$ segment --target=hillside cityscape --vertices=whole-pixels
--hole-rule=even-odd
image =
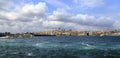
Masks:
[[[58,28],[60,29],[55,30],[51,30],[38,32],[29,32],[21,33],[17,33],[13,34],[9,32],[0,33],[0,37],[11,38],[23,38],[30,37],[43,36],[120,36],[120,30],[107,30],[93,31],[79,31],[73,30],[69,29],[71,30],[67,30],[63,29],[65,30]]]

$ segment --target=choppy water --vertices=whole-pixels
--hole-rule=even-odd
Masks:
[[[2,39],[1,37],[0,42],[0,58],[120,58],[120,36],[103,36],[105,37],[93,36],[94,37],[84,36],[78,37],[72,36],[68,37],[64,36],[59,36],[61,37],[42,37],[26,38],[9,39]]]

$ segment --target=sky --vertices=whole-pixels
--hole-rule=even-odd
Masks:
[[[48,30],[54,30],[59,28],[69,30],[69,29],[81,31],[88,31],[105,30],[119,30],[120,28],[120,0],[0,0],[0,32],[14,32],[12,33],[20,32],[36,32]]]

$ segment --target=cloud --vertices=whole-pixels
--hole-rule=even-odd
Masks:
[[[73,0],[74,2],[77,6],[77,8],[82,9],[86,9],[98,7],[104,4],[104,0]]]
[[[66,4],[65,3],[58,0],[45,0],[45,2],[55,7],[59,8],[70,9],[70,7]]]
[[[29,13],[34,14],[40,14],[38,13],[43,14],[46,12],[47,8],[45,3],[39,2],[41,3],[36,4],[38,5],[28,4],[24,5],[21,11],[25,14]]]
[[[39,3],[35,5],[33,4],[25,4],[21,7],[22,6],[15,6],[15,8],[11,11],[4,11],[4,10],[0,12],[0,17],[1,15],[0,19],[0,23],[1,21],[2,25],[0,25],[1,28],[0,31],[4,31],[17,32],[23,32],[27,31],[25,32],[30,31],[39,31],[44,28],[40,28],[42,27],[42,22],[45,20],[47,11],[47,7],[45,3],[43,2],[39,2]]]
[[[120,20],[116,20],[118,21],[115,21],[114,26],[113,24],[114,29],[120,30]]]
[[[10,7],[8,6],[12,4],[11,0],[0,0],[0,10],[6,10]]]
[[[44,17],[46,15],[47,7],[45,4],[46,3],[40,3],[42,2],[38,3],[37,5],[33,5],[32,3],[32,5],[28,4],[26,4],[22,7],[21,7],[14,11],[15,10],[11,11],[7,12],[8,11],[4,12],[6,11],[0,12],[0,14],[1,16],[9,20],[23,20],[27,20],[28,17],[30,20],[30,16],[31,18],[38,17]],[[17,7],[18,7],[18,6],[17,5]],[[20,18],[21,19],[19,19],[19,18]]]
[[[14,32],[36,32],[44,30],[53,29],[61,28],[63,29],[67,29],[80,30],[78,31],[83,30],[93,30],[110,29],[118,29],[120,26],[120,20],[116,20],[110,16],[105,16],[103,15],[99,16],[87,14],[77,13],[77,14],[69,12],[68,11],[66,8],[69,7],[68,5],[62,2],[57,0],[53,1],[49,0],[45,0],[45,2],[40,2],[36,4],[32,3],[24,3],[24,1],[22,5],[14,4],[11,5],[7,4],[6,7],[2,7],[7,3],[13,3],[9,0],[10,1],[5,0],[1,0],[0,3],[0,7],[1,5],[0,10],[1,10],[0,15],[0,31],[6,32],[7,31],[16,33]],[[74,0],[74,1],[78,6],[82,6],[84,9],[84,7],[87,8],[93,8],[101,6],[103,2],[102,0]],[[49,8],[47,4],[45,3],[48,3],[52,5],[56,5],[54,6],[58,9],[50,12],[48,12]],[[118,14],[117,18],[119,16]],[[21,1],[20,3],[22,3]],[[83,2],[85,3],[82,3]],[[88,3],[89,2],[91,3]],[[14,8],[11,8],[12,7]],[[74,7],[73,8],[74,10]]]
[[[76,15],[72,14],[66,12],[68,11],[66,11],[62,9],[62,10],[59,9],[55,11],[54,10],[53,14],[48,17],[50,20],[55,21],[60,21],[66,23],[70,23],[77,24],[79,26],[83,27],[88,26],[86,28],[90,27],[89,28],[93,27],[97,29],[111,29],[115,23],[116,21],[109,17],[99,16],[99,17],[91,15],[85,14],[74,14]],[[75,27],[74,25],[73,27]]]

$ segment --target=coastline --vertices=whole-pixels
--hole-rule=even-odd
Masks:
[[[99,37],[106,36],[120,36],[120,30],[109,30],[95,31],[83,31],[69,30],[63,30],[59,29],[61,30],[53,30],[45,31],[37,32],[33,32],[19,33],[13,34],[9,32],[0,33],[0,37],[3,38],[28,38],[40,36],[101,36]]]

